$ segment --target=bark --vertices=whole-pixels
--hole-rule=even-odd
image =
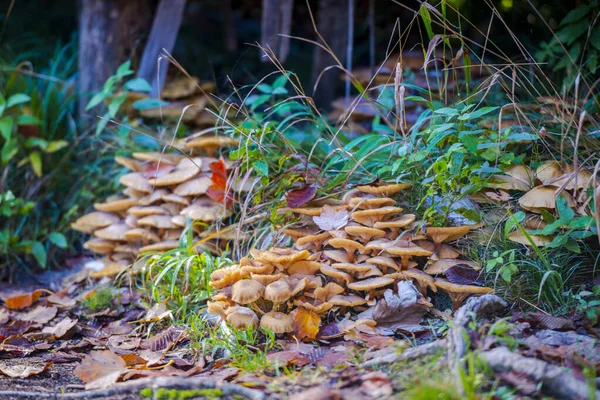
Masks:
[[[79,21],[79,108],[80,116],[83,116],[86,104],[92,95],[102,89],[105,81],[116,71],[117,67],[131,57],[136,48],[140,47],[142,40],[146,37],[151,19],[151,10],[152,2],[148,0],[82,0]]]
[[[290,35],[294,0],[262,0],[262,7],[261,36],[261,46],[270,48],[281,63],[284,63],[289,53],[289,37],[281,35]],[[261,54],[261,60],[268,61],[268,59]]]
[[[161,0],[157,8],[153,22],[151,32],[143,54],[137,76],[146,80],[152,85],[153,89],[152,96],[157,98],[163,87],[169,63],[165,61],[159,61],[160,54],[163,54],[163,49],[170,54],[173,50],[183,17],[186,0]]]
[[[233,19],[232,4],[231,5],[232,0],[222,0],[221,3],[223,23],[223,30],[225,47],[228,51],[232,52],[238,49],[237,41],[237,37],[234,23]]]
[[[341,73],[339,68],[329,68],[332,66],[344,67],[346,60],[345,54],[347,49],[348,41],[347,24],[349,11],[347,2],[338,0],[320,0],[317,15],[317,29],[320,36],[317,40],[322,44],[325,42],[336,57],[335,59],[329,52],[317,46],[314,47],[312,76],[313,78],[313,84],[317,84],[313,95],[316,105],[320,108],[329,108],[335,96],[335,89],[341,82],[339,78]]]

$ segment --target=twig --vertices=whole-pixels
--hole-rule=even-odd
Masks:
[[[447,348],[447,343],[446,339],[441,339],[436,341],[415,347],[410,348],[401,353],[393,353],[387,354],[381,357],[378,357],[361,364],[361,367],[371,367],[384,364],[388,364],[396,362],[409,360],[428,355],[436,354],[441,350]]]
[[[138,393],[144,389],[149,388],[154,391],[163,388],[182,390],[207,389],[220,389],[223,393],[223,397],[234,396],[241,396],[247,399],[254,400],[262,400],[266,398],[265,394],[257,390],[247,388],[240,385],[224,382],[219,382],[209,378],[179,377],[156,377],[135,380],[130,382],[118,383],[107,388],[71,393],[34,392],[18,391],[0,391],[0,398],[20,399],[31,398],[74,399],[81,399],[104,398],[111,396],[132,393]]]
[[[514,372],[525,375],[534,381],[542,383],[541,390],[552,397],[568,399],[586,399],[592,393],[588,392],[588,386],[583,382],[573,377],[572,373],[570,369],[550,364],[538,359],[526,357],[512,352],[507,347],[499,347],[492,350],[481,353],[480,357],[487,362],[490,367],[496,372]],[[593,389],[596,398],[600,398],[600,391]]]

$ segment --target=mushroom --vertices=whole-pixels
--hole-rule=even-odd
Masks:
[[[269,250],[262,250],[252,249],[250,252],[254,259],[260,262],[271,264],[283,271],[287,269],[292,264],[298,261],[305,260],[309,257],[310,253],[306,250],[299,251],[291,249],[272,248]]]
[[[323,252],[324,256],[331,260],[342,263],[349,263],[349,257],[348,252],[340,250],[327,250]]]
[[[469,267],[475,270],[481,270],[481,265],[475,262],[466,260],[450,259],[439,259],[426,266],[423,271],[428,274],[432,275],[443,274],[450,268],[458,265],[463,266]]]
[[[327,301],[335,306],[348,307],[354,307],[366,304],[367,300],[362,297],[352,294],[348,295],[336,294],[329,298]]]
[[[269,264],[264,264],[248,258],[249,257],[243,257],[240,261],[240,269],[248,273],[261,274],[270,274],[274,271],[275,267]]]
[[[377,197],[375,198],[353,197],[347,202],[352,208],[365,209],[371,209],[384,207],[388,206],[392,206],[396,204],[396,201],[393,199],[385,197],[381,198]]]
[[[383,220],[387,217],[391,215],[396,214],[402,211],[402,208],[390,206],[382,207],[381,208],[355,211],[351,215],[355,221],[367,226],[372,227],[375,223]]]
[[[148,206],[154,203],[161,201],[168,193],[168,191],[164,189],[156,189],[151,192],[151,193],[146,195],[138,200],[138,204],[142,206]]]
[[[232,300],[239,304],[247,304],[252,303],[261,298],[264,292],[264,286],[259,282],[254,280],[248,279],[242,279],[244,280],[239,280],[233,284],[232,289]]]
[[[235,306],[225,310],[226,320],[231,326],[237,329],[243,329],[254,328],[258,327],[259,320],[255,312],[251,309],[246,307]]]
[[[286,277],[286,275],[282,273],[272,274],[259,274],[251,273],[250,275],[252,279],[259,282],[264,286],[266,286],[274,282],[284,278]]]
[[[435,255],[439,259],[454,259],[460,257],[461,253],[456,250],[451,246],[443,243],[438,245],[437,253]],[[434,252],[435,248],[435,244],[431,242],[424,240],[419,240],[414,243],[429,251]],[[435,258],[433,254],[431,258]]]
[[[363,243],[367,243],[374,238],[381,238],[385,236],[386,232],[382,230],[363,226],[346,226],[343,230],[350,235],[360,238]]]
[[[248,273],[240,269],[239,265],[234,265],[229,267],[218,269],[212,272],[210,276],[211,281],[209,283],[210,286],[215,289],[220,289],[232,285],[241,280],[248,277]]]
[[[331,296],[342,294],[345,291],[343,287],[333,282],[329,282],[328,284],[323,287],[316,288],[312,293],[312,297],[322,302],[327,302]]]
[[[437,288],[434,278],[422,271],[416,268],[410,268],[403,272],[405,277],[414,281],[416,286],[424,297],[427,297],[427,288],[430,288],[433,292],[437,292]]]
[[[173,189],[174,194],[181,196],[194,196],[203,195],[207,192],[209,187],[213,185],[212,179],[206,175],[202,175],[195,178],[179,184]]]
[[[144,161],[157,162],[164,162],[175,165],[180,162],[183,156],[176,154],[172,154],[161,152],[135,152],[131,155],[136,159]]]
[[[542,182],[543,186],[548,184],[557,178],[561,177],[566,172],[571,172],[566,170],[566,165],[552,160],[553,161],[548,161],[541,164],[538,167],[535,174],[538,180]]]
[[[379,221],[374,224],[373,227],[379,229],[390,229],[392,236],[392,240],[399,236],[398,235],[399,230],[411,224],[416,220],[416,216],[413,214],[406,214],[401,217],[386,221]]]
[[[316,300],[312,299],[306,299],[305,297],[301,297],[298,299],[294,300],[294,305],[305,309],[319,315],[323,314],[330,310],[333,306],[330,302],[323,302]]]
[[[175,203],[180,205],[184,205],[186,206],[190,204],[189,200],[184,197],[174,193],[170,193],[163,196],[163,201],[168,202]]]
[[[161,229],[170,229],[177,228],[177,225],[174,224],[170,215],[151,215],[138,219],[137,224],[140,226],[147,226],[156,228]]]
[[[295,242],[299,247],[305,249],[309,248],[313,248],[317,251],[320,251],[325,243],[331,238],[330,232],[322,232],[324,233],[308,235],[298,238]]]
[[[131,229],[124,233],[124,237],[126,241],[131,242],[136,242],[140,241],[145,242],[156,242],[160,241],[160,237],[147,229],[141,228],[135,228]]]
[[[397,271],[401,271],[401,268],[392,257],[380,256],[376,256],[366,260],[366,263],[378,266],[382,268],[383,272],[387,272],[387,269],[390,268]]]
[[[287,273],[291,275],[294,274],[301,274],[312,275],[316,273],[320,270],[321,263],[314,261],[300,260],[302,261],[297,261],[290,265],[287,269]]]
[[[120,219],[117,215],[105,212],[96,211],[85,215],[77,219],[75,223],[78,226],[87,226],[93,229],[97,228],[101,228],[117,223]]]
[[[431,239],[434,243],[434,252],[436,255],[439,251],[442,242],[451,242],[456,240],[466,235],[470,231],[470,226],[466,225],[465,226],[451,227],[426,227],[426,236]]]
[[[179,247],[180,245],[179,240],[167,240],[161,242],[155,243],[141,247],[139,250],[140,253],[153,252],[162,252],[171,250]]]
[[[114,159],[116,163],[125,167],[131,171],[134,172],[143,172],[144,168],[143,164],[137,160],[124,157],[116,156]]]
[[[369,264],[363,264],[341,263],[335,263],[331,265],[331,266],[336,269],[348,271],[351,273],[355,273],[366,272],[371,270],[371,265]]]
[[[207,304],[207,313],[215,315],[219,315],[224,321],[227,318],[226,311],[229,307],[230,306],[229,302],[225,301],[208,301]]]
[[[358,251],[360,253],[364,253],[365,247],[360,243],[353,240],[342,238],[333,238],[329,240],[329,245],[335,248],[342,248],[347,251],[348,257],[348,261],[352,263],[355,259],[355,251]]]
[[[142,217],[150,215],[161,215],[168,214],[168,211],[162,207],[158,206],[135,206],[128,209],[127,212],[132,215],[136,217]]]
[[[524,209],[541,215],[542,210],[554,210],[556,207],[556,188],[549,186],[537,186],[528,192],[519,199],[519,206]],[[570,207],[574,207],[575,203],[572,197],[569,193],[563,191],[560,195],[564,197]]]
[[[260,326],[271,331],[276,334],[288,333],[294,331],[294,321],[292,317],[286,314],[279,312],[272,312],[267,313],[263,315],[260,321]]]
[[[384,276],[376,277],[354,282],[348,284],[348,288],[353,290],[362,291],[371,291],[378,288],[384,287],[393,283],[394,283],[394,279]]]
[[[183,158],[177,165],[173,171],[149,180],[150,185],[161,187],[164,186],[171,186],[185,182],[192,178],[201,172],[202,160],[199,158]]]
[[[100,254],[108,254],[112,253],[116,246],[116,243],[113,241],[97,238],[92,238],[84,243],[83,246],[84,248]]]
[[[402,183],[398,184],[386,184],[378,186],[366,185],[358,186],[356,187],[360,192],[376,195],[389,196],[398,193],[398,192],[407,188],[412,185],[409,183]]]
[[[403,269],[407,269],[409,266],[410,257],[415,256],[429,256],[433,253],[414,244],[410,246],[402,247],[396,246],[387,248],[385,251],[390,254],[401,257],[401,265]]]
[[[320,269],[321,273],[322,273],[327,276],[331,277],[335,279],[339,282],[344,282],[348,283],[352,282],[352,277],[348,274],[333,267],[325,264],[323,264]]]
[[[95,209],[102,212],[118,212],[126,210],[138,203],[138,200],[133,198],[127,198],[123,199],[114,200],[109,202],[101,203],[95,203],[94,206]]]
[[[207,197],[203,196],[194,201],[191,205],[183,209],[180,213],[185,216],[189,217],[193,221],[213,222],[231,215],[231,211],[227,209],[220,204]]]
[[[142,173],[129,173],[122,176],[119,180],[120,183],[125,186],[130,187],[138,191],[148,193],[152,192],[152,187],[148,181]]]
[[[532,244],[538,247],[544,247],[550,244],[553,240],[553,236],[534,235],[527,231],[527,237],[521,230],[517,230],[512,232],[507,235],[508,240],[528,246],[532,247]]]
[[[450,297],[452,301],[454,310],[457,310],[465,299],[472,294],[485,294],[494,292],[495,291],[491,288],[481,286],[469,285],[464,285],[452,283],[445,279],[441,278],[437,278],[435,281],[435,286],[445,291]]]
[[[271,301],[274,305],[273,310],[277,311],[280,304],[284,303],[292,297],[292,289],[289,284],[285,279],[281,279],[267,285],[264,292],[264,299]]]
[[[235,146],[239,145],[239,140],[235,139],[225,136],[217,136],[219,135],[211,136],[205,135],[203,136],[197,137],[190,140],[185,143],[185,147],[189,149],[203,149],[210,157],[215,156],[219,148],[226,146]]]
[[[323,209],[322,207],[306,207],[302,208],[292,208],[289,210],[296,214],[306,215],[311,216],[320,216]],[[336,206],[330,206],[334,211],[338,211],[344,209],[344,210],[348,208],[348,206],[346,205],[338,205]]]
[[[125,241],[125,233],[131,229],[123,222],[119,222],[106,227],[95,231],[94,235],[98,237],[98,238],[115,241]]]
[[[384,275],[382,271],[375,265],[371,264],[362,264],[369,267],[370,268],[366,271],[356,273],[355,277],[360,280],[368,278],[382,276]]]
[[[490,179],[485,185],[485,187],[496,189],[526,191],[531,189],[531,185],[529,182],[525,182],[512,176],[506,175],[493,175]]]

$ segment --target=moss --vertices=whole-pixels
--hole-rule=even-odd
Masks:
[[[111,307],[113,300],[113,288],[109,286],[102,286],[94,291],[94,292],[84,303],[85,307],[94,312],[104,311],[107,308]]]
[[[161,388],[156,391],[156,397],[154,398],[165,400],[183,400],[195,398],[212,399],[217,399],[223,396],[222,390],[218,389],[204,389],[182,390]],[[140,393],[143,397],[152,398],[153,396],[153,391],[149,388],[145,388]]]

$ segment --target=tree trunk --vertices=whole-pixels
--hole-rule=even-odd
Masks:
[[[233,17],[232,7],[231,0],[221,0],[221,10],[223,21],[223,30],[225,47],[229,52],[237,51],[238,47],[237,42],[237,37]]]
[[[340,62],[340,67],[344,67],[346,60],[345,54],[347,49],[348,39],[348,31],[347,26],[349,10],[347,2],[338,0],[320,0],[317,17],[317,28],[321,38],[316,39],[322,44],[324,40]],[[337,68],[332,68],[325,71],[328,67],[339,64],[331,54],[315,45],[313,57],[313,67],[312,72],[313,80],[313,84],[318,81],[318,86],[313,94],[313,97],[318,107],[326,109],[330,107],[332,101],[335,95],[335,89],[341,82],[340,78],[341,70]]]
[[[147,0],[81,0],[79,28],[79,114],[83,117],[86,104],[92,95],[102,89],[105,81],[116,71],[117,67],[131,57],[135,49],[140,46],[141,40],[146,37],[151,18],[151,1]]]
[[[289,46],[290,38],[281,35],[290,35],[291,31],[292,14],[294,0],[262,0],[262,7],[261,36],[261,45],[270,48],[281,63],[284,63],[289,53]],[[269,59],[260,54],[262,60],[266,62]]]
[[[160,61],[160,69],[158,60],[164,49],[171,54],[173,50],[183,17],[186,0],[160,0],[152,25],[151,33],[145,48],[137,76],[146,80],[152,85],[153,89],[152,96],[157,98],[163,87],[169,63],[164,61]]]

